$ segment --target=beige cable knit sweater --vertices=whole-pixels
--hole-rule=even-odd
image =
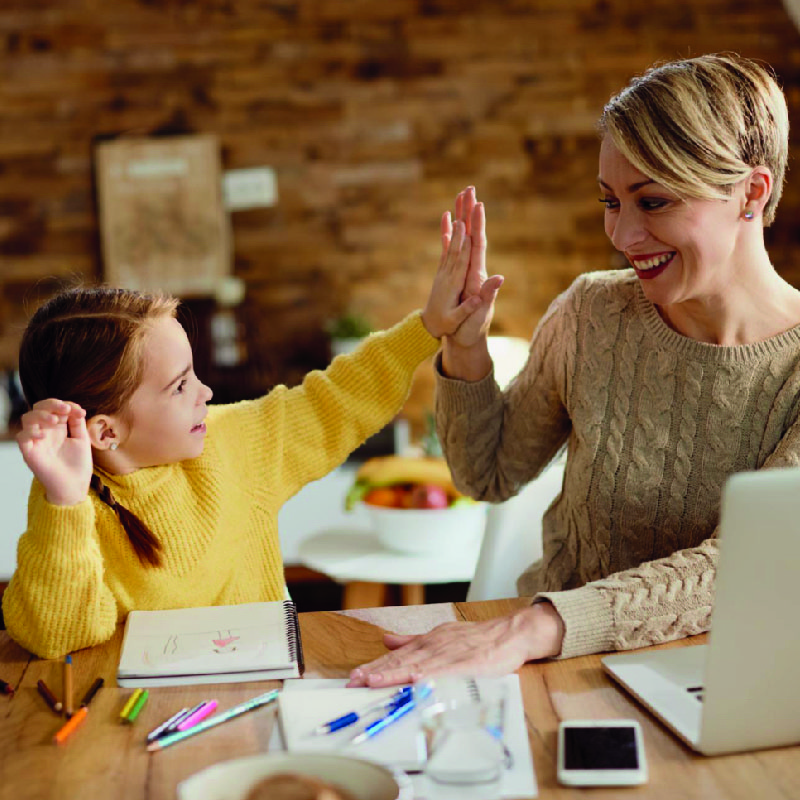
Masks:
[[[709,628],[718,545],[716,539],[721,489],[726,477],[737,471],[800,465],[800,325],[760,343],[726,348],[689,339],[670,329],[644,295],[632,270],[585,274],[555,300],[534,333],[527,365],[504,394],[491,376],[473,383],[437,377],[437,428],[458,488],[474,497],[499,502],[511,496],[540,472],[566,442],[568,457],[562,493],[543,517],[543,559],[527,569],[517,582],[520,593],[552,601],[565,622],[562,658],[614,649],[632,649],[699,633]]]

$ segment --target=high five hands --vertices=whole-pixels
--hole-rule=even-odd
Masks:
[[[457,195],[454,222],[449,211],[444,213],[441,220],[442,254],[431,292],[422,316],[423,322],[430,333],[462,348],[472,348],[486,337],[491,320],[496,294],[503,282],[503,276],[487,278],[485,264],[486,244],[484,207],[476,199],[474,187],[469,187]]]

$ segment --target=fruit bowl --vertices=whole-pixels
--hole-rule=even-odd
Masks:
[[[372,528],[381,544],[388,549],[398,552],[413,554],[444,554],[458,548],[478,544],[484,530],[487,504],[476,502],[464,502],[440,509],[399,508],[385,507],[362,503],[369,515]]]

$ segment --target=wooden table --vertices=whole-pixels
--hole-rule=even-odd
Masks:
[[[50,741],[61,722],[44,704],[36,690],[36,681],[42,677],[56,693],[61,693],[60,662],[33,659],[0,631],[0,677],[19,687],[14,698],[0,697],[0,800],[75,798],[83,800],[175,799],[177,782],[212,763],[267,750],[275,721],[275,710],[262,709],[152,755],[142,746],[145,733],[180,707],[216,696],[222,710],[266,690],[278,682],[154,689],[135,726],[119,724],[118,713],[130,690],[116,688],[114,679],[121,640],[120,629],[110,643],[75,653],[75,692],[78,700],[96,676],[104,676],[106,684],[92,703],[88,720],[63,747]],[[529,736],[542,798],[617,798],[778,799],[800,798],[800,746],[715,758],[696,756],[612,683],[601,671],[598,655],[559,662],[526,665],[520,672]],[[381,628],[413,633],[449,619],[478,620],[491,618],[519,606],[524,600],[496,601],[300,614],[308,677],[343,677],[353,667],[382,653]],[[555,777],[556,732],[559,719],[633,717],[643,726],[650,776],[647,786],[628,789],[570,789],[557,785]],[[702,637],[667,646],[701,643]]]

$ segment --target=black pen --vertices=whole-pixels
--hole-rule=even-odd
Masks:
[[[91,701],[97,692],[104,684],[104,678],[98,677],[89,689],[81,701],[79,706],[84,707],[88,706]]]

